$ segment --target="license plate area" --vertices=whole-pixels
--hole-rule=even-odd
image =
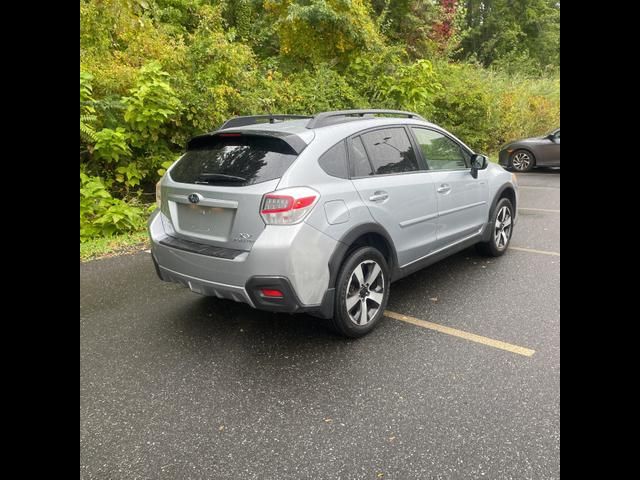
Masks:
[[[236,210],[231,208],[217,207],[178,203],[176,202],[175,206],[177,214],[177,220],[174,224],[178,233],[202,238],[217,241],[225,242],[229,239],[232,228]]]

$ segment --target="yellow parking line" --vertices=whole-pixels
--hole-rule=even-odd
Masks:
[[[525,356],[531,357],[535,352],[534,350],[518,346],[497,340],[467,332],[453,328],[422,320],[390,311],[387,310],[383,313],[388,317],[425,328],[429,329],[475,342]]]
[[[524,248],[520,247],[509,246],[509,250],[514,250],[540,254],[555,256],[560,256],[560,253],[558,252],[545,251],[533,249]]]
[[[560,213],[560,210],[558,209],[551,209],[531,208],[521,207],[517,209],[519,210],[523,210],[536,211],[545,212]]]

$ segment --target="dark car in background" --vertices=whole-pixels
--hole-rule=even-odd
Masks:
[[[499,153],[499,164],[507,168],[522,172],[526,172],[535,167],[560,167],[560,128],[540,137],[535,137],[514,141],[504,146]]]

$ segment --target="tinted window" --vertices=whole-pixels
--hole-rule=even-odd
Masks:
[[[385,174],[415,171],[419,169],[414,151],[407,135],[403,128],[390,128],[369,132],[362,134],[362,137],[374,168],[375,174]]]
[[[348,178],[346,160],[346,149],[344,141],[342,141],[325,152],[319,159],[319,163],[321,167],[327,174],[338,177],[344,178]]]
[[[456,142],[441,134],[431,130],[411,127],[427,163],[430,169],[439,170],[466,169],[469,156]]]
[[[371,175],[373,174],[367,155],[360,137],[356,137],[351,142],[349,157],[349,162],[350,162],[353,174],[356,177]]]
[[[190,148],[170,172],[170,176],[177,182],[219,185],[240,186],[264,182],[281,177],[297,156],[291,147],[283,141],[276,138],[243,135],[236,137],[228,137],[214,136],[210,138],[198,139]]]

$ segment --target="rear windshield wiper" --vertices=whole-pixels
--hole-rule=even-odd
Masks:
[[[212,181],[235,182],[246,182],[247,180],[246,178],[238,176],[228,175],[216,173],[202,173],[199,174],[195,183],[208,183]]]

